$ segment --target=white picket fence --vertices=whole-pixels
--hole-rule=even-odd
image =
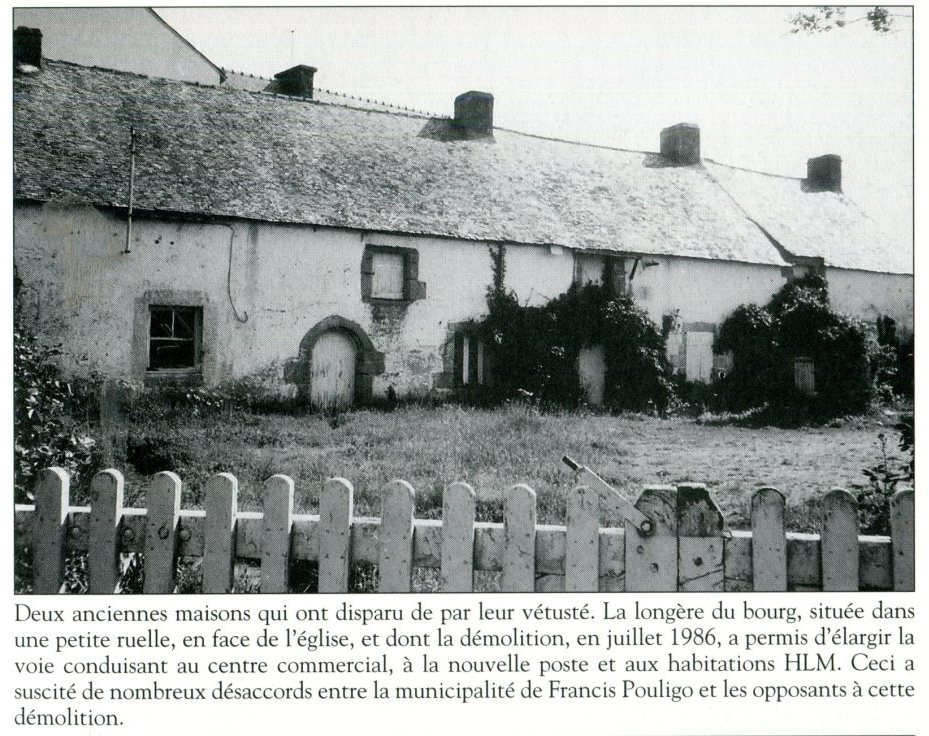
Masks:
[[[236,560],[260,561],[260,592],[288,593],[293,560],[317,561],[320,593],[348,592],[351,564],[360,561],[377,565],[378,592],[409,592],[416,567],[439,570],[438,590],[449,592],[473,591],[476,571],[498,572],[501,592],[545,591],[659,591],[914,590],[914,492],[898,490],[891,502],[891,537],[859,535],[856,498],[840,488],[823,497],[822,534],[784,533],[784,496],[774,488],[761,488],[751,498],[751,531],[727,531],[719,510],[703,485],[646,486],[634,505],[651,520],[654,531],[646,537],[628,522],[622,527],[601,527],[601,495],[587,487],[577,487],[568,495],[566,526],[536,524],[536,493],[526,485],[515,485],[506,492],[503,523],[475,522],[475,493],[465,482],[450,483],[443,494],[442,520],[414,519],[414,488],[403,480],[392,481],[383,490],[380,518],[354,517],[352,483],[339,477],[328,480],[320,491],[318,516],[293,514],[294,481],[277,474],[264,483],[262,513],[237,510],[238,480],[227,472],[213,477],[206,484],[202,510],[181,510],[181,478],[167,471],[151,477],[146,496],[147,509],[123,507],[124,480],[119,470],[104,470],[92,480],[90,507],[69,506],[69,474],[56,467],[41,472],[35,487],[35,504],[15,506],[16,546],[31,550],[34,593],[58,593],[63,587],[66,554],[87,552],[88,592],[106,595],[117,591],[120,553],[144,553],[144,593],[174,593],[178,557],[202,558],[202,593],[230,593]]]

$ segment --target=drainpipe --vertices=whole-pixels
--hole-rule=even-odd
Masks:
[[[135,131],[134,126],[130,126],[130,160],[129,183],[128,208],[126,230],[126,235],[124,253],[129,254],[131,250],[132,215],[133,211],[134,189],[135,165]]]

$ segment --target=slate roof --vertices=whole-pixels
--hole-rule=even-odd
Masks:
[[[419,135],[430,118],[411,114],[358,109],[320,101],[308,101],[218,86],[208,87],[50,61],[37,74],[16,74],[14,81],[14,150],[18,196],[42,201],[66,197],[104,206],[127,205],[129,126],[137,128],[135,206],[139,209],[475,239],[782,265],[780,253],[746,214],[747,204],[729,195],[735,181],[722,188],[719,167],[668,167],[659,155],[557,141],[496,129],[495,142],[469,141],[444,142]],[[787,239],[793,231],[773,228]],[[839,202],[834,218],[848,207]]]
[[[318,87],[314,87],[313,97],[315,101],[324,102],[362,109],[375,110],[390,112],[407,112],[428,115],[426,111],[416,110],[389,103]],[[273,84],[274,80],[257,75],[249,74],[223,69],[224,79],[222,86],[254,92],[266,92],[268,87]]]
[[[802,179],[766,174],[718,163],[704,159],[706,169],[746,212],[756,222],[793,256],[822,258],[827,266],[891,273],[913,273],[912,248],[910,242],[897,242],[845,195],[828,192],[804,192]]]

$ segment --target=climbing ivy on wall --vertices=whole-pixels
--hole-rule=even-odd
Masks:
[[[719,352],[731,351],[733,358],[732,369],[723,382],[722,389],[730,408],[741,409],[766,403],[784,406],[800,406],[824,417],[857,412],[867,407],[874,393],[873,366],[876,344],[861,321],[835,312],[831,309],[826,279],[821,275],[813,273],[785,284],[766,306],[744,305],[737,308],[721,325],[715,348]],[[815,368],[816,397],[800,397],[794,387],[794,359],[799,356],[812,358]]]
[[[665,353],[665,339],[661,331],[633,301],[631,297],[613,293],[611,278],[604,278],[604,285],[574,285],[566,292],[542,306],[530,306],[519,303],[514,293],[505,289],[505,248],[495,245],[490,249],[494,276],[487,295],[488,315],[483,319],[472,322],[468,329],[483,339],[492,364],[492,397],[499,400],[527,393],[545,403],[567,406],[576,405],[584,399],[577,371],[578,355],[585,346],[603,345],[606,369],[604,403],[613,410],[660,411],[668,407],[674,397],[670,366]]]

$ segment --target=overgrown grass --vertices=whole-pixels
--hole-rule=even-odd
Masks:
[[[357,515],[378,515],[380,489],[393,477],[408,480],[417,491],[416,514],[422,518],[440,518],[442,489],[453,480],[465,480],[477,491],[479,519],[501,521],[503,492],[514,483],[527,483],[537,491],[539,522],[563,524],[566,492],[573,486],[573,475],[559,460],[566,453],[593,468],[631,498],[636,496],[644,484],[689,482],[706,482],[733,529],[747,526],[749,495],[760,485],[776,485],[788,498],[788,525],[792,530],[809,531],[818,527],[818,499],[834,486],[854,487],[866,484],[862,469],[880,458],[879,423],[874,417],[832,422],[830,426],[784,429],[721,424],[684,418],[665,419],[639,415],[612,416],[587,412],[542,412],[531,406],[517,404],[494,410],[447,406],[426,408],[407,405],[390,412],[362,410],[328,418],[312,414],[261,414],[237,410],[221,410],[192,416],[180,410],[153,418],[138,415],[123,420],[113,458],[127,476],[127,504],[143,506],[147,476],[159,470],[174,470],[184,481],[184,507],[199,507],[205,479],[217,472],[233,472],[239,480],[239,507],[244,510],[260,510],[262,482],[275,472],[290,475],[296,482],[296,512],[314,513],[320,488],[327,477],[342,476],[353,482]]]

